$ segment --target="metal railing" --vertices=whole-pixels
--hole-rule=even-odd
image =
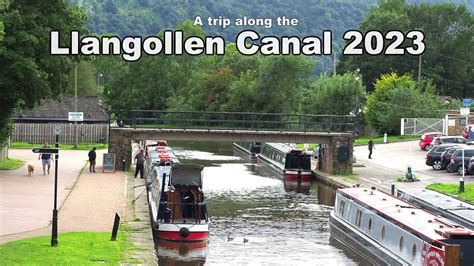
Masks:
[[[230,112],[209,112],[187,111],[167,111],[145,110],[121,110],[113,111],[110,115],[116,117],[118,127],[147,128],[172,129],[208,129],[261,131],[282,131],[305,132],[354,132],[355,121],[356,117],[352,116],[334,115],[289,114],[275,113]]]

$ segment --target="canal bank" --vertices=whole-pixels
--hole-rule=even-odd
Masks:
[[[127,172],[127,193],[126,220],[122,229],[127,235],[131,243],[135,246],[127,252],[125,261],[136,262],[142,265],[157,265],[157,257],[155,253],[154,243],[150,221],[150,217],[147,198],[145,182],[144,179],[135,178],[131,172]]]

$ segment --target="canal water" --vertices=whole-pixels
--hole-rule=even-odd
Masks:
[[[356,257],[344,252],[338,244],[330,238],[328,220],[334,204],[335,193],[331,188],[315,182],[305,184],[285,183],[280,173],[262,163],[253,161],[247,155],[232,147],[232,143],[204,142],[169,142],[182,163],[196,163],[205,166],[203,173],[203,188],[211,221],[209,243],[182,244],[166,242],[156,242],[159,265],[334,265],[356,265],[360,263]]]

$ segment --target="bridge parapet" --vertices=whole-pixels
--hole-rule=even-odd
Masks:
[[[301,132],[355,132],[355,116],[329,115],[293,114],[271,113],[233,112],[207,112],[185,111],[168,111],[146,110],[120,110],[112,112],[118,121],[123,121],[116,126],[126,126],[135,128],[186,129],[244,130],[257,132],[262,131]]]

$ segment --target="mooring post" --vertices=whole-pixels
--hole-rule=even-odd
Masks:
[[[119,229],[120,217],[118,213],[116,213],[115,216],[113,228],[112,233],[111,241],[116,241],[118,230]]]

